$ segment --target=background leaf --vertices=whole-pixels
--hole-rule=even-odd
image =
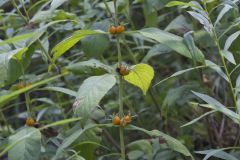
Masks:
[[[9,142],[11,146],[11,143],[15,143],[17,141],[21,138],[32,132],[34,132],[34,134],[30,134],[32,135],[28,137],[23,140],[17,144],[11,149],[8,151],[9,160],[38,160],[40,155],[41,147],[41,134],[39,130],[35,128],[31,127],[28,127],[24,128],[18,132],[16,134],[9,137]]]

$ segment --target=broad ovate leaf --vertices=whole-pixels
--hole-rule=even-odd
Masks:
[[[15,134],[11,136],[10,135],[9,142],[10,145],[16,143],[16,145],[12,148],[9,150],[8,154],[9,160],[38,160],[40,155],[41,145],[41,134],[39,130],[35,128],[31,127],[28,127],[21,130]]]
[[[110,74],[105,74],[101,76],[93,76],[85,80],[84,81],[82,85],[81,85],[77,94],[75,103],[74,104],[74,110],[75,114],[84,118],[85,119],[87,119],[95,107],[98,106],[99,103],[106,93],[115,85],[116,81],[116,79],[114,75]]]
[[[154,71],[153,69],[150,65],[141,63],[142,64],[138,64],[132,67],[128,75],[127,75],[122,78],[128,82],[138,87],[143,91],[144,95],[146,95],[146,93],[154,76]]]

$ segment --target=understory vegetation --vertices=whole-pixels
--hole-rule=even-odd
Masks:
[[[0,160],[7,160],[219,160],[240,160],[240,155],[240,45],[240,27],[239,0],[195,0],[191,1],[155,0],[0,0],[0,7]]]

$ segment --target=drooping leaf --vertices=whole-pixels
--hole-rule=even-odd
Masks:
[[[88,118],[90,113],[92,112],[95,107],[99,105],[99,103],[106,93],[115,85],[116,81],[116,79],[114,75],[110,74],[104,74],[106,75],[98,76],[93,76],[85,80],[84,80],[83,84],[79,88],[74,107],[74,113],[86,119]]]
[[[180,127],[185,127],[191,125],[195,123],[204,117],[217,111],[214,110],[212,111],[207,112],[200,116],[185,124]]]
[[[178,6],[191,7],[197,7],[197,8],[199,7],[191,3],[189,3],[178,1],[172,1],[170,2],[167,4],[166,3],[166,7],[171,7]]]
[[[221,53],[228,61],[235,65],[236,65],[236,62],[233,55],[230,51],[224,50],[222,50]]]
[[[230,46],[232,45],[233,41],[237,39],[237,38],[240,34],[240,31],[238,31],[234,33],[228,37],[225,43],[224,50],[229,50]]]
[[[94,36],[90,36],[82,40],[82,41],[81,45],[83,50],[87,57],[99,57],[108,49],[110,42],[109,43],[109,38],[105,35],[92,35]]]
[[[229,10],[233,8],[233,7],[228,4],[224,4],[224,7],[223,8],[218,15],[218,16],[214,24],[214,26],[219,23],[222,18]]]
[[[194,18],[200,22],[198,23],[201,23],[204,27],[204,28],[208,33],[212,34],[212,30],[213,26],[212,25],[206,17],[200,13],[199,13],[192,11],[188,11],[189,14]]]
[[[25,140],[26,138],[30,137],[37,132],[39,132],[39,131],[47,128],[56,126],[61,125],[68,123],[74,122],[79,120],[82,118],[73,118],[69,119],[66,119],[55,122],[52,123],[44,126],[38,129],[33,130],[22,136],[16,140],[11,143],[11,144],[4,148],[4,150],[0,152],[0,157],[1,157],[6,153],[13,148],[18,144]],[[101,124],[97,126],[105,126],[107,127],[112,125],[109,124],[103,124],[105,125],[103,125]]]
[[[202,68],[205,68],[209,66],[198,66],[196,67],[190,68],[183,70],[175,72],[175,73],[168,77],[155,84],[153,87],[154,87],[162,83],[171,78],[176,77],[185,73],[191,71]]]
[[[149,87],[154,76],[154,71],[152,67],[147,64],[145,64],[141,63],[143,64],[138,64],[132,67],[129,74],[123,77],[126,81],[138,87],[143,91],[144,95],[146,95],[146,93]]]
[[[193,93],[204,101],[208,104],[210,105],[204,106],[206,105],[201,105],[201,106],[210,108],[215,110],[221,112],[233,120],[234,122],[239,123],[240,118],[239,115],[232,111],[215,99],[207,95],[196,92],[193,92]]]
[[[64,139],[64,140],[60,146],[57,150],[56,157],[54,158],[57,158],[62,151],[68,147],[77,140],[77,139],[88,131],[98,127],[110,127],[113,125],[111,124],[90,124],[86,125],[83,129],[81,128],[80,128],[77,130],[72,134],[68,137]]]
[[[67,1],[68,0],[52,0],[51,4],[51,8],[50,9],[52,10],[57,8]]]
[[[38,160],[40,155],[41,147],[41,134],[39,130],[35,128],[31,127],[28,127],[21,130],[15,134],[9,137],[9,142],[10,146],[13,142],[14,143],[23,137],[27,135],[32,132],[34,132],[34,134],[32,134],[28,137],[23,140],[17,144],[11,149],[9,150],[8,154],[9,160]]]
[[[0,99],[0,108],[3,107],[4,107],[3,104],[16,97],[21,94],[26,92],[32,89],[40,86],[50,82],[58,78],[67,74],[68,73],[65,73],[60,75],[54,76],[49,78],[38,82],[33,84],[26,87],[10,93],[6,95],[1,96]]]
[[[109,66],[104,64],[97,60],[93,59],[90,60],[81,62],[73,63],[75,64],[70,64],[65,68],[68,70],[74,73],[75,74],[91,74],[96,75],[103,74],[109,72],[107,73],[111,73],[113,69]]]
[[[74,98],[77,94],[78,93],[74,91],[66,88],[58,87],[46,87],[41,90],[48,90],[52,91],[61,92],[71,96],[74,96]]]
[[[220,76],[228,82],[229,82],[227,75],[226,75],[218,65],[209,60],[206,60],[205,62],[207,66],[208,66],[212,69],[216,71]]]
[[[128,125],[126,129],[132,130],[136,130],[141,131],[149,135],[150,136],[155,137],[159,137],[163,138],[166,142],[169,148],[173,150],[183,154],[183,155],[191,157],[192,160],[194,159],[190,152],[188,150],[181,142],[174,138],[160,131],[156,130],[149,131],[145,129],[137,127],[138,126]]]
[[[192,33],[191,31],[185,34],[184,35],[184,41],[186,44],[192,56],[192,58],[195,64],[197,61],[200,62],[204,63],[205,60],[204,55],[196,46],[193,38],[191,34]]]
[[[193,29],[192,24],[189,24],[186,18],[184,17],[186,16],[180,15],[178,16],[170,22],[164,30],[167,31],[172,31],[170,30],[179,31],[183,30],[183,32],[186,30],[191,30]]]
[[[5,86],[3,85],[7,82],[12,82],[16,80],[16,77],[20,76],[22,74],[21,69],[23,69],[23,67],[21,65],[20,61],[23,54],[24,53],[27,51],[27,48],[21,48],[12,51],[8,53],[4,53],[0,54],[0,75],[1,73],[0,82],[0,87]],[[12,68],[19,69],[17,70],[15,70],[14,74],[11,70]],[[14,61],[15,58],[17,62],[18,63],[9,63]],[[15,71],[19,71],[17,72]]]
[[[127,145],[127,147],[129,151],[128,156],[132,157],[132,159],[138,159],[144,156],[144,158],[151,159],[153,155],[153,147],[149,141],[147,140],[141,139],[143,140],[137,140],[132,142]],[[137,150],[139,154],[135,154],[136,152]],[[131,159],[130,157],[129,159]]]
[[[151,59],[151,58],[156,56],[159,55],[166,53],[168,53],[172,50],[166,46],[162,44],[158,44],[156,45],[151,48],[143,59],[142,61],[143,63],[146,62]]]
[[[78,42],[82,39],[88,36],[93,35],[99,34],[103,34],[104,32],[97,31],[91,30],[81,30],[74,32],[73,35],[66,39],[65,39],[59,43],[53,48],[51,52],[53,55],[53,59],[54,61],[62,55],[72,47]]]
[[[197,151],[194,153],[206,155],[204,158],[204,160],[208,160],[209,158],[214,157],[219,158],[223,160],[238,160],[236,157],[230,154],[225,152],[224,150],[228,148],[222,148],[220,149],[214,149],[202,151]]]
[[[20,34],[22,35],[17,35],[6,40],[0,42],[0,46],[7,44],[9,44],[14,43],[19,41],[28,39],[33,37],[38,33],[34,32],[31,32],[33,33]]]
[[[183,38],[165,31],[160,30],[156,28],[148,28],[140,30],[138,32],[145,37],[152,39],[167,46],[168,47],[173,50],[180,54],[189,58],[192,58],[191,54],[188,49],[186,45],[184,44],[183,39]]]

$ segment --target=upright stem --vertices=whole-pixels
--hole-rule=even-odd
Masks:
[[[119,75],[119,111],[120,117],[123,117],[124,116],[123,109],[123,80],[121,75]],[[127,159],[125,157],[125,153],[124,136],[124,128],[120,126],[119,128],[120,140],[121,155],[121,159],[123,160]],[[120,44],[120,38],[118,34],[116,37],[117,41],[117,45],[118,59],[118,66],[120,66],[122,62],[122,58]],[[118,16],[117,9],[116,0],[114,0],[114,10],[115,8],[114,21],[116,27],[118,24],[118,19],[117,14]]]
[[[30,108],[31,102],[30,97],[28,92],[27,92],[24,94],[25,96],[26,105],[27,109],[27,113],[28,117],[32,117]]]
[[[214,27],[213,27],[212,31],[213,33],[213,37],[217,47],[219,55],[221,56],[221,60],[224,68],[225,73],[228,79],[231,92],[234,104],[234,106],[236,110],[236,112],[239,112],[237,106],[237,100],[235,94],[233,85],[231,79],[230,74],[227,67],[224,57],[221,52],[222,50],[219,43],[219,39],[216,33],[216,31]],[[204,7],[205,11],[208,15],[210,23],[213,25],[213,24],[210,17],[206,7],[206,4],[204,4]]]

